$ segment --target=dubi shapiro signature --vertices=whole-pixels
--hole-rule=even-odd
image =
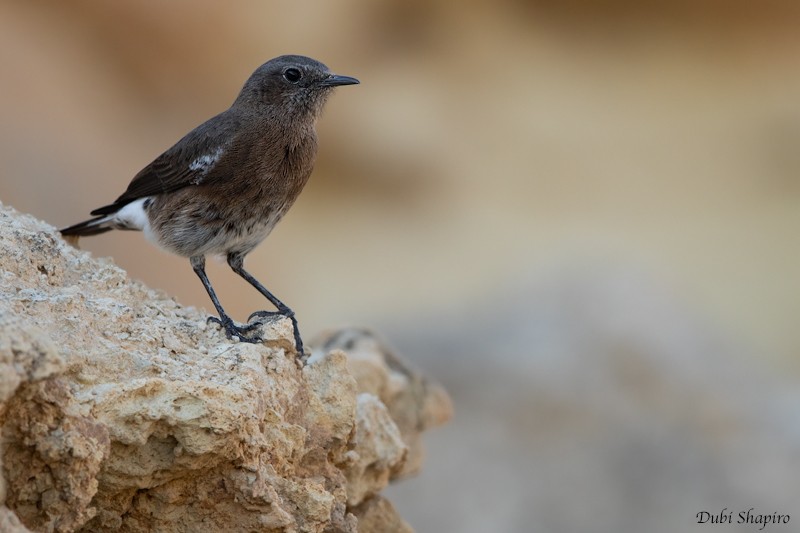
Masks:
[[[763,530],[769,525],[786,524],[790,523],[790,515],[774,512],[771,514],[762,514],[757,512],[751,507],[750,509],[741,511],[734,515],[735,511],[724,508],[717,514],[706,511],[701,511],[696,514],[697,524],[744,524],[759,525],[758,531]]]

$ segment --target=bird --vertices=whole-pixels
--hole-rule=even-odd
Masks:
[[[305,355],[295,312],[275,296],[244,268],[244,257],[265,239],[295,201],[311,175],[316,157],[318,142],[315,125],[333,88],[361,83],[356,78],[332,73],[322,62],[300,55],[283,55],[267,61],[253,72],[230,107],[193,129],[134,176],[127,188],[114,202],[91,211],[93,218],[59,230],[61,235],[72,240],[116,230],[141,230],[147,239],[167,251],[187,258],[203,285],[219,316],[207,319],[222,326],[228,338],[250,343],[264,341],[256,330],[260,322],[254,319],[282,316],[291,320],[297,357]],[[249,316],[247,324],[238,325],[223,308],[205,272],[206,255],[225,257],[230,268],[257,290],[275,307],[277,311],[256,311]]]

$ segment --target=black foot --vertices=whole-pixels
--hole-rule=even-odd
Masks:
[[[221,325],[224,329],[228,338],[237,337],[240,342],[255,343],[261,343],[264,339],[258,334],[251,336],[246,335],[246,333],[250,332],[259,325],[258,323],[241,326],[237,326],[232,320],[226,317],[222,319],[212,316],[207,319],[207,323],[215,323]]]
[[[252,313],[248,318],[248,323],[254,318],[261,318],[270,319],[274,317],[285,317],[291,320],[293,327],[293,334],[298,358],[303,359],[305,358],[304,346],[299,331],[298,324],[293,311],[288,308],[284,310],[274,311],[257,311]],[[265,323],[262,321],[257,321],[250,326],[258,325]]]
[[[288,316],[278,311],[268,311],[262,310],[251,313],[248,318],[248,322],[252,322],[253,318],[265,319],[269,320],[275,317],[281,317]],[[266,321],[259,321],[255,324],[262,324]]]
[[[305,362],[306,356],[305,354],[303,342],[300,335],[297,321],[293,313],[289,317],[292,322],[296,350],[297,356],[301,361]]]

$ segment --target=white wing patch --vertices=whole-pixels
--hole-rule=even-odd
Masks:
[[[200,156],[190,163],[189,170],[195,172],[199,172],[199,174],[190,181],[195,184],[199,184],[202,180],[203,176],[208,172],[219,159],[223,151],[222,147],[218,147],[214,152]]]

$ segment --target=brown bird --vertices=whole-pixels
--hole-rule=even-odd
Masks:
[[[254,317],[285,316],[292,321],[297,354],[302,357],[304,349],[294,312],[243,268],[244,259],[271,231],[298,197],[312,172],[317,150],[316,122],[333,87],[360,83],[356,78],[332,74],[324,64],[305,56],[287,55],[272,59],[258,68],[247,81],[231,107],[195,128],[136,175],[124,193],[111,204],[91,211],[94,218],[60,230],[63,236],[91,236],[115,229],[143,231],[147,238],[168,251],[189,258],[195,272],[201,280],[219,315],[208,320],[221,324],[229,338],[235,337],[244,342],[260,342],[262,338],[252,332],[259,322],[249,323]],[[247,325],[237,325],[223,309],[205,272],[205,258],[208,254],[225,256],[231,269],[254,287],[276,307],[277,312],[258,311],[250,315]]]

